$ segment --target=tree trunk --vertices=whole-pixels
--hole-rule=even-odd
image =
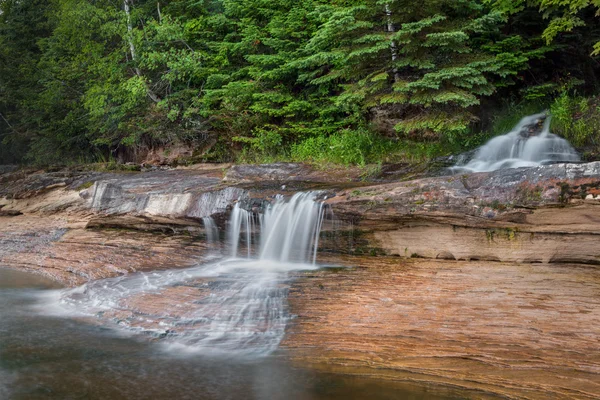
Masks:
[[[385,3],[385,8],[387,27],[387,32],[391,33],[395,32],[395,28],[392,19],[392,12],[389,3]],[[398,58],[397,44],[393,39],[390,44],[390,47],[392,64],[396,64],[395,63]],[[400,78],[398,70],[395,66],[393,66],[394,82],[399,82]]]
[[[130,52],[136,75],[143,78],[142,72],[141,71],[136,64],[136,52],[135,45],[133,39],[133,28],[131,20],[131,9],[130,2],[133,0],[123,0],[124,10],[126,14],[127,20],[127,32],[128,30],[127,39],[129,46]],[[151,100],[157,103],[161,100],[149,87],[146,82],[146,91]]]
[[[127,27],[128,33],[127,38],[130,49],[130,53],[133,61],[136,62],[136,55],[135,46],[133,40],[133,29],[131,19],[130,3],[129,5],[130,0],[124,0],[124,10],[126,14],[127,20]],[[139,71],[136,66],[136,73],[140,76]]]

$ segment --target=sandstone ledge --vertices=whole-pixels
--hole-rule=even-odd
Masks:
[[[289,329],[283,344],[299,362],[340,371],[384,378],[458,386],[508,398],[535,399],[565,398],[580,399],[596,399],[600,388],[600,268],[577,265],[564,265],[408,260],[386,257],[352,258],[341,261],[357,268],[311,271],[293,284],[289,299],[292,310],[299,316]]]
[[[172,235],[134,231],[105,229],[101,230],[84,229],[66,218],[31,216],[24,215],[15,217],[0,217],[0,266],[24,270],[42,275],[68,286],[76,286],[92,280],[112,277],[140,271],[188,267],[199,263],[207,251],[207,244],[190,236]]]
[[[361,245],[391,255],[409,257],[522,262],[529,263],[570,262],[600,265],[600,163],[566,165],[560,164],[536,168],[505,170],[488,173],[430,178],[415,181],[391,183],[344,190],[327,201],[336,216],[349,223],[344,229],[359,230]]]
[[[202,240],[202,217],[220,217],[221,227],[231,205],[242,197],[260,202],[277,192],[291,193],[302,187],[327,188],[336,195],[326,200],[337,219],[337,232],[325,232],[321,247],[337,255],[320,254],[320,261],[351,265],[357,268],[315,271],[299,277],[290,290],[290,311],[298,315],[283,344],[300,363],[385,378],[444,384],[512,398],[548,399],[557,398],[592,399],[600,392],[600,276],[596,264],[600,264],[600,162],[580,165],[561,165],[379,184],[311,182],[305,186],[276,178],[264,186],[249,179],[240,184],[224,183],[216,171],[163,171],[135,174],[29,176],[21,186],[19,179],[3,179],[0,224],[0,264],[46,275],[71,287],[87,281],[141,271],[189,266],[201,261],[208,248]],[[135,306],[148,312],[156,312],[182,296],[194,295],[194,288],[184,288],[167,298],[142,299]],[[367,253],[394,255],[398,257],[344,257],[340,253],[356,252],[360,246]]]

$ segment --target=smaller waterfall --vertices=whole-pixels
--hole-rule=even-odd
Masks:
[[[240,207],[239,203],[236,203],[232,211],[230,221],[230,228],[228,234],[229,243],[231,243],[231,253],[232,257],[237,257],[240,241],[245,238],[246,248],[246,254],[249,259],[251,257],[253,238],[255,232],[256,218],[254,214]]]
[[[207,244],[211,245],[217,243],[219,239],[219,230],[213,218],[211,217],[204,217],[202,219],[204,228],[205,230]]]
[[[466,165],[457,165],[451,169],[455,172],[484,172],[507,168],[532,167],[554,162],[576,162],[580,160],[579,156],[568,141],[550,132],[550,118],[544,113],[524,117],[509,133],[494,138],[478,149],[473,158]]]

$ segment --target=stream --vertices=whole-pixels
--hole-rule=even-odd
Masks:
[[[440,388],[425,387],[319,372],[296,368],[286,361],[285,351],[279,350],[267,357],[208,356],[199,354],[186,355],[170,351],[158,341],[149,340],[142,335],[133,335],[77,318],[51,316],[44,312],[46,295],[57,289],[57,285],[36,275],[0,268],[0,395],[2,399],[259,399],[428,399],[432,400],[467,398],[467,394]]]
[[[44,200],[62,209],[70,204],[77,210],[92,210],[97,218],[73,223],[21,215],[18,206],[5,216],[0,231],[0,400],[61,399],[484,399],[489,392],[513,398],[555,398],[576,392],[596,399],[597,388],[598,287],[596,222],[600,166],[560,164],[578,162],[579,156],[566,140],[551,133],[549,116],[538,114],[524,118],[512,131],[463,156],[447,172],[463,174],[460,179],[450,176],[337,192],[311,185],[299,193],[276,183],[255,194],[248,186],[222,187],[218,177],[179,171],[108,177],[77,193],[73,181],[69,191]],[[69,285],[65,288],[41,276],[7,268],[29,269]],[[348,254],[369,256],[368,261],[344,257]],[[484,175],[469,172],[515,170]],[[536,213],[518,211],[527,203]],[[354,239],[356,216],[362,225]],[[465,217],[478,220],[461,225]],[[271,175],[270,166],[258,170]],[[528,396],[541,391],[543,397]]]

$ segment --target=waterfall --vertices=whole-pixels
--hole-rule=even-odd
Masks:
[[[262,237],[260,253],[260,259],[286,262],[293,261],[306,262],[310,259],[314,264],[316,260],[316,253],[318,246],[318,241],[323,219],[323,203],[313,201],[317,193],[310,192],[306,193],[297,193],[287,203],[282,196],[277,198],[276,202],[268,207],[264,215],[264,220],[262,228]]]
[[[264,215],[259,218],[251,212],[243,209],[238,202],[232,210],[228,235],[230,243],[232,256],[237,256],[241,240],[245,240],[248,258],[251,257],[251,245],[256,242],[257,231],[260,231],[260,248],[258,252],[258,259],[263,260],[286,262],[299,262],[304,263],[309,261],[316,262],[316,254],[323,218],[323,203],[315,202],[316,192],[296,193],[288,202],[283,196],[277,196],[272,204],[267,205]]]
[[[453,167],[453,172],[484,172],[507,168],[532,167],[554,162],[576,162],[580,160],[579,156],[568,141],[550,132],[550,118],[544,113],[524,117],[509,133],[494,138],[478,149],[473,158],[466,164]]]
[[[245,238],[247,253],[247,257],[250,258],[252,249],[252,237],[254,232],[255,220],[255,216],[250,212],[240,207],[239,203],[237,203],[232,210],[230,221],[229,223],[230,227],[228,234],[229,243],[231,243],[231,253],[232,257],[238,256],[238,250],[240,242],[242,239],[242,232]]]
[[[202,219],[204,228],[205,230],[206,240],[209,245],[215,244],[219,239],[219,231],[217,225],[212,217],[203,217]]]
[[[323,204],[316,201],[317,192],[296,193],[288,200],[282,196],[275,197],[273,203],[265,206],[263,215],[244,209],[239,202],[233,207],[228,225],[229,258],[185,269],[140,273],[91,282],[78,288],[65,291],[61,297],[62,305],[72,310],[106,320],[118,321],[120,327],[158,335],[168,347],[205,354],[214,353],[230,355],[266,356],[275,350],[284,336],[287,323],[291,317],[287,308],[287,296],[291,271],[314,269],[321,228],[325,214]],[[203,222],[208,242],[218,240],[218,230],[212,217],[204,217]]]

